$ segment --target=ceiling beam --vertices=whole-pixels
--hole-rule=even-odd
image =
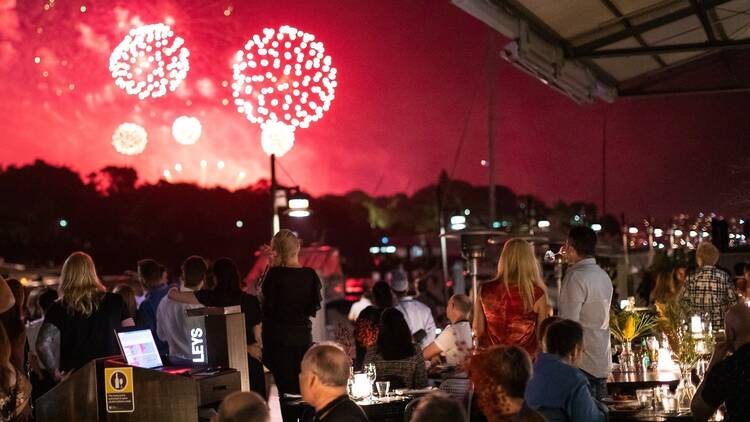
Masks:
[[[661,91],[629,91],[625,90],[618,93],[618,97],[637,98],[662,97],[676,96],[720,94],[733,93],[739,93],[750,92],[750,87],[738,86],[740,87],[713,88],[703,89],[669,90]]]
[[[750,40],[732,40],[730,41],[719,41],[700,43],[691,43],[655,46],[599,50],[586,53],[573,53],[569,58],[586,59],[591,59],[621,57],[661,54],[679,53],[716,50],[725,49],[743,49],[750,48]]]
[[[714,32],[711,22],[707,13],[703,6],[699,0],[690,0],[690,2],[697,15],[706,34],[707,39],[712,42],[717,40],[717,38]]]
[[[625,28],[632,28],[633,26],[628,18],[622,14],[618,8],[609,0],[600,0],[617,19],[622,23]],[[658,55],[653,55],[652,58],[663,68],[668,66]],[[639,33],[633,36],[638,42],[642,46],[646,47],[648,45]]]
[[[671,23],[695,14],[693,7],[687,7],[676,11],[642,23],[633,25],[629,28],[614,33],[578,46],[574,50],[574,54],[582,54],[592,52],[600,48],[614,43]],[[707,9],[712,8],[731,1],[732,0],[704,0],[703,7]]]

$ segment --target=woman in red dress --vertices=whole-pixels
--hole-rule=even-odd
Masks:
[[[511,239],[505,243],[498,264],[498,273],[496,279],[483,286],[480,291],[480,306],[475,313],[474,328],[481,347],[500,345],[516,345],[526,350],[532,357],[536,357],[537,349],[536,328],[539,323],[550,315],[550,309],[547,303],[546,292],[540,274],[539,264],[536,259],[531,245],[523,239]]]

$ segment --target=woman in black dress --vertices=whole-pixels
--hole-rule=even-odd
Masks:
[[[321,283],[314,269],[301,266],[299,262],[300,241],[294,233],[287,229],[279,231],[273,238],[271,245],[271,264],[261,284],[263,317],[263,362],[273,374],[279,393],[283,421],[296,421],[299,415],[294,406],[286,405],[286,394],[300,395],[299,377],[301,361],[305,353],[312,343],[312,324],[310,319],[321,307]]]
[[[60,277],[59,298],[50,307],[46,313],[36,341],[37,352],[43,364],[55,381],[59,381],[64,373],[78,369],[93,359],[115,355],[121,353],[114,333],[117,328],[134,326],[134,321],[128,312],[126,304],[120,295],[108,293],[98,278],[92,258],[84,252],[75,252],[68,257],[63,266]]]
[[[262,363],[261,322],[261,310],[257,297],[246,293],[240,287],[241,282],[239,273],[235,264],[230,258],[220,258],[214,262],[211,268],[216,284],[214,290],[201,290],[194,292],[180,292],[176,290],[169,291],[169,298],[178,302],[193,304],[198,304],[209,307],[215,307],[240,306],[245,316],[246,337],[248,358],[249,381],[251,390],[266,398],[266,390],[265,377]]]

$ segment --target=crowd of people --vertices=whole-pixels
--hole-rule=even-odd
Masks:
[[[390,388],[420,389],[427,386],[430,367],[448,367],[466,375],[473,385],[476,408],[440,392],[423,397],[411,410],[411,421],[463,421],[471,414],[473,420],[504,421],[607,421],[609,411],[602,401],[608,394],[606,381],[612,366],[609,323],[613,294],[612,280],[595,262],[597,236],[589,227],[573,227],[561,252],[568,265],[561,287],[556,317],[549,305],[534,247],[520,238],[506,241],[497,264],[497,277],[480,286],[475,303],[464,294],[452,295],[440,311],[448,324],[438,331],[434,309],[409,295],[410,283],[404,272],[393,272],[387,281],[376,281],[365,299],[352,309],[354,352],[336,343],[313,344],[311,319],[321,307],[321,282],[314,270],[299,264],[300,240],[288,229],[275,234],[267,251],[271,263],[251,295],[244,290],[236,264],[224,257],[210,263],[200,256],[191,256],[182,263],[179,287],[170,285],[164,267],[151,258],[136,263],[143,293],[135,286],[121,285],[109,292],[100,283],[92,257],[82,252],[72,253],[63,265],[58,289],[36,290],[26,303],[23,286],[15,280],[0,283],[0,421],[30,419],[33,400],[92,359],[119,354],[114,329],[135,326],[151,329],[161,353],[179,359],[190,358],[190,345],[186,327],[186,309],[204,306],[240,306],[245,315],[248,365],[252,392],[231,393],[217,410],[216,421],[270,421],[264,366],[274,375],[283,421],[368,421],[365,412],[349,397],[347,386],[352,373],[374,366],[377,380],[390,382]],[[714,246],[704,242],[696,251],[697,270],[688,273],[684,267],[655,260],[652,269],[657,276],[653,296],[658,304],[679,299],[708,316],[713,327],[726,327],[727,342],[718,344],[692,405],[696,420],[706,420],[724,403],[729,420],[745,420],[750,414],[746,368],[750,368],[750,308],[745,306],[728,275],[715,267],[720,255]]]

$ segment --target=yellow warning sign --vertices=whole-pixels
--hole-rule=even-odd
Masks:
[[[134,412],[134,392],[133,367],[112,367],[104,369],[105,398],[107,413],[113,413]]]

